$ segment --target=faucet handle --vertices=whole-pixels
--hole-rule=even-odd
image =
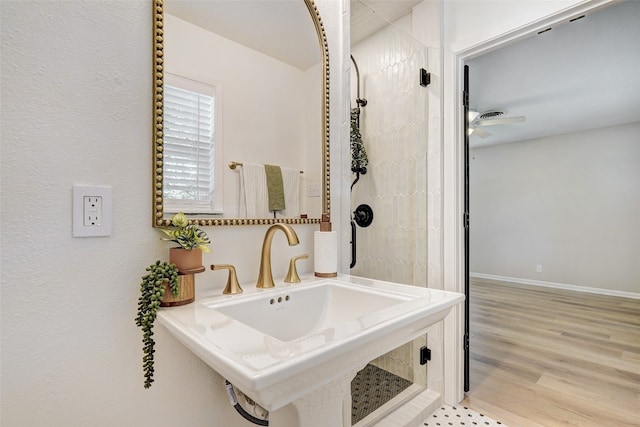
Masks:
[[[286,278],[285,277],[284,282],[289,283],[299,283],[301,280],[297,272],[296,263],[297,259],[308,259],[310,255],[306,254],[295,256],[290,259],[289,268]]]
[[[238,282],[235,267],[232,265],[223,264],[215,265],[210,265],[211,270],[220,270],[225,269],[229,270],[228,278],[225,289],[223,290],[223,294],[238,294],[243,292],[243,291]]]

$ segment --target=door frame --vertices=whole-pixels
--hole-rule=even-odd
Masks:
[[[586,0],[545,17],[508,31],[499,36],[479,41],[472,46],[455,51],[443,48],[443,196],[443,251],[444,289],[457,292],[464,293],[465,257],[465,234],[463,224],[465,190],[464,185],[464,148],[462,92],[463,86],[463,68],[466,61],[535,34],[542,30],[570,20],[583,14],[592,12],[618,2],[618,0]],[[458,304],[444,320],[444,370],[444,403],[455,406],[464,399],[464,354],[463,343],[465,319],[463,307]]]

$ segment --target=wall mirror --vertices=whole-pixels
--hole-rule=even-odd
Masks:
[[[237,225],[270,224],[278,222],[298,224],[319,223],[322,214],[330,214],[329,189],[329,65],[327,38],[318,11],[312,0],[154,0],[153,42],[154,52],[153,226],[169,225],[172,214],[181,210],[200,225]],[[300,208],[257,215],[249,214],[253,196],[248,167],[263,164],[280,166],[286,186],[285,171],[296,171],[299,190],[295,200]]]

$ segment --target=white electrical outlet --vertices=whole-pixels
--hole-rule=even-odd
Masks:
[[[320,197],[321,195],[321,184],[308,184],[308,197]]]
[[[537,273],[541,273],[542,271],[542,265],[536,265],[536,271]]]
[[[111,219],[112,205],[112,191],[111,187],[97,187],[73,185],[73,237],[111,236],[112,221]]]
[[[101,226],[102,222],[102,196],[83,196],[83,224],[85,227],[94,226]]]

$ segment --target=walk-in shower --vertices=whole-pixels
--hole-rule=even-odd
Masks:
[[[352,229],[356,220],[368,221],[368,227],[358,229],[357,264],[352,263],[351,274],[425,287],[428,282],[427,253],[428,246],[427,207],[428,190],[427,147],[427,88],[420,85],[421,69],[428,69],[429,49],[412,36],[412,6],[419,2],[387,2],[392,7],[399,5],[410,6],[392,24],[367,6],[365,1],[351,1],[351,57],[352,143],[358,136],[366,150],[367,161],[366,176],[354,169],[354,162],[352,157],[353,175],[351,193]],[[425,389],[427,384],[427,370],[418,357],[420,348],[426,345],[427,337],[421,338],[374,360],[352,382],[353,423],[363,427],[381,415],[381,405],[393,406]]]

